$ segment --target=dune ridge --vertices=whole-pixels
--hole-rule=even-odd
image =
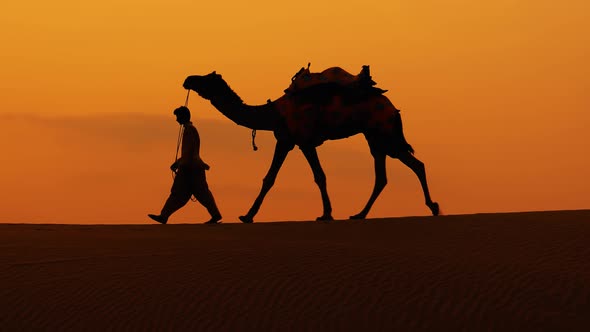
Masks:
[[[0,330],[125,330],[300,331],[304,330],[343,331],[439,330],[504,331],[508,330],[585,331],[590,325],[590,210],[560,211],[371,219],[366,221],[304,222],[204,225],[98,225],[0,224],[0,299]]]

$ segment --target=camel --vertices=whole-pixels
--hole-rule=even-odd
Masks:
[[[245,223],[252,223],[261,206],[266,195],[272,187],[279,171],[288,153],[297,145],[305,156],[312,170],[315,182],[320,190],[323,207],[323,214],[315,220],[322,221],[333,220],[330,199],[328,194],[326,177],[319,160],[316,148],[327,140],[343,139],[361,133],[365,136],[374,160],[375,181],[372,193],[363,209],[357,214],[350,216],[350,219],[365,219],[375,201],[387,184],[386,169],[386,156],[397,158],[417,175],[423,190],[426,205],[435,217],[439,212],[439,205],[431,199],[429,192],[424,164],[413,155],[414,151],[404,138],[400,113],[380,89],[376,88],[365,93],[352,93],[344,87],[335,87],[331,84],[328,89],[320,85],[306,93],[295,96],[286,94],[275,100],[261,105],[246,105],[242,100],[229,86],[220,75],[215,72],[203,76],[195,75],[187,77],[182,85],[185,89],[194,91],[203,98],[210,101],[215,108],[228,118],[237,124],[254,130],[272,131],[277,140],[271,165],[264,179],[260,192],[248,212],[238,218]]]

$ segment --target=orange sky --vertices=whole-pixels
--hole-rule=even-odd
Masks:
[[[266,0],[212,2],[180,1],[97,1],[35,1],[6,3],[0,13],[0,176],[1,222],[114,223],[145,223],[145,213],[159,212],[172,180],[167,168],[174,157],[177,128],[170,111],[184,103],[183,79],[192,74],[220,73],[247,104],[259,104],[279,97],[297,70],[311,61],[313,72],[337,65],[357,74],[362,64],[370,64],[374,80],[402,112],[406,137],[417,151],[416,156],[426,163],[433,197],[447,214],[486,212],[588,208],[590,123],[588,90],[590,86],[590,6],[587,1],[494,1],[487,4],[464,0],[438,1],[374,1],[370,2],[316,1],[281,2]],[[203,140],[203,158],[213,166],[208,179],[226,220],[231,222],[249,209],[271,160],[274,141],[270,133],[259,133],[260,152],[251,152],[249,130],[238,127],[193,93],[189,104]],[[373,185],[372,161],[362,136],[351,139],[326,143],[318,150],[327,175],[335,216],[342,219],[361,210]],[[321,214],[321,200],[308,166],[298,150],[293,150],[255,220],[310,220]],[[369,216],[427,215],[417,179],[399,161],[388,159],[388,184]],[[208,218],[204,209],[193,203],[173,217],[172,222],[202,221]]]

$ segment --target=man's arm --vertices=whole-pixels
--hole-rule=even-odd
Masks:
[[[181,157],[178,161],[178,166],[180,167],[184,166],[195,165],[207,170],[209,169],[209,165],[208,165],[202,161],[199,154],[200,152],[200,137],[197,130],[194,126],[186,126],[183,136]]]
[[[195,128],[191,126],[185,126],[182,137],[181,156],[178,160],[178,166],[181,167],[190,165],[192,160],[196,159],[197,153],[197,147],[199,143],[199,138]]]

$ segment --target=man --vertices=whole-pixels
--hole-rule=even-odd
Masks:
[[[174,114],[178,123],[183,126],[181,157],[171,165],[170,169],[176,173],[170,195],[167,200],[159,215],[147,214],[150,218],[162,224],[166,224],[171,215],[186,204],[192,195],[207,209],[212,218],[204,224],[215,224],[219,222],[222,217],[217,207],[213,196],[207,184],[205,171],[209,169],[209,165],[203,162],[200,157],[200,138],[197,130],[190,120],[190,110],[186,107],[180,107],[174,110]]]

